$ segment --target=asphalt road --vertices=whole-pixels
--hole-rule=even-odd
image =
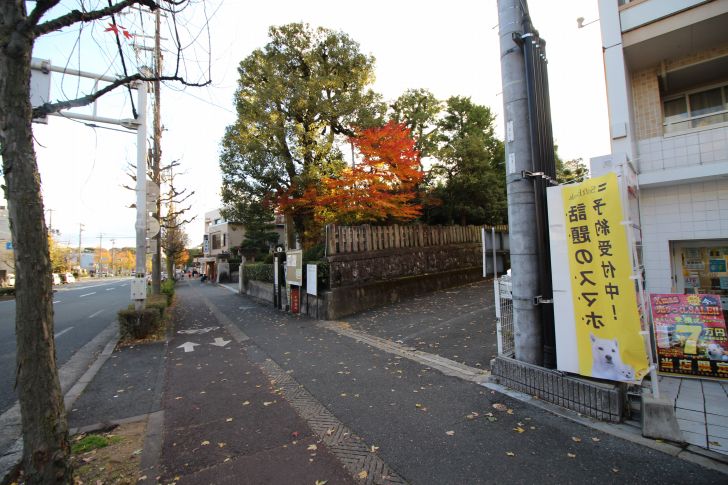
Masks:
[[[72,355],[116,319],[116,311],[127,306],[130,300],[130,278],[86,280],[61,286],[54,287],[54,329],[56,342],[57,364],[59,368],[70,359]],[[0,415],[10,408],[17,398],[14,388],[16,356],[15,319],[15,300],[0,301]]]

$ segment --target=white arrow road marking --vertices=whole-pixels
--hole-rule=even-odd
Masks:
[[[79,298],[86,297],[84,296],[89,296],[95,294],[96,294],[96,292],[93,292],[85,294],[79,296]]]
[[[190,342],[185,342],[185,343],[177,347],[178,348],[183,348],[185,352],[190,352],[194,351],[194,347],[201,345],[196,343]]]
[[[88,317],[89,319],[94,317],[98,315],[104,311],[104,309],[102,309],[92,314]]]
[[[71,326],[59,332],[55,333],[54,338],[57,338],[74,328],[75,327]]]
[[[219,328],[218,326],[214,326],[212,327],[208,327],[197,329],[190,329],[180,330],[176,333],[183,334],[203,334]]]
[[[222,347],[226,346],[226,345],[232,341],[229,340],[225,340],[219,337],[216,337],[215,340],[211,345]]]

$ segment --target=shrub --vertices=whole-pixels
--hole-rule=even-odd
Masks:
[[[246,285],[248,281],[253,280],[269,283],[274,283],[274,264],[258,263],[253,263],[244,265],[244,275]]]
[[[269,264],[273,264],[274,262],[274,254],[270,253],[268,253],[263,259],[263,263]]]
[[[120,310],[118,314],[120,328],[120,332],[122,339],[127,338],[142,339],[147,337],[157,329],[161,320],[160,312],[158,308],[150,308],[148,307],[139,312],[132,308]]]
[[[0,288],[0,296],[11,296],[15,295],[15,288],[13,287],[8,287],[6,288]]]
[[[318,244],[308,249],[303,252],[303,258],[304,262],[309,262],[309,265],[319,261],[323,259],[325,250],[324,244]]]
[[[169,305],[168,304],[168,298],[167,294],[163,293],[158,295],[148,295],[145,306],[148,308],[156,309],[159,313],[160,318],[162,318],[166,309]]]
[[[167,306],[171,305],[175,292],[175,281],[172,279],[167,279],[161,283],[161,292],[166,296],[167,300]]]

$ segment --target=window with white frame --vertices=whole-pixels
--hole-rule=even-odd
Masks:
[[[684,131],[724,122],[728,122],[728,83],[689,91],[668,97],[663,100],[664,130],[666,134]]]

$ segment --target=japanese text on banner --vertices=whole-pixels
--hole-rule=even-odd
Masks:
[[[630,278],[632,268],[627,241],[626,230],[622,224],[623,216],[616,174],[611,173],[576,185],[564,187],[562,193],[564,203],[569,265],[571,277],[580,371],[582,375],[621,381],[639,381],[647,373],[648,365],[644,342],[640,334],[640,320],[634,283]]]

